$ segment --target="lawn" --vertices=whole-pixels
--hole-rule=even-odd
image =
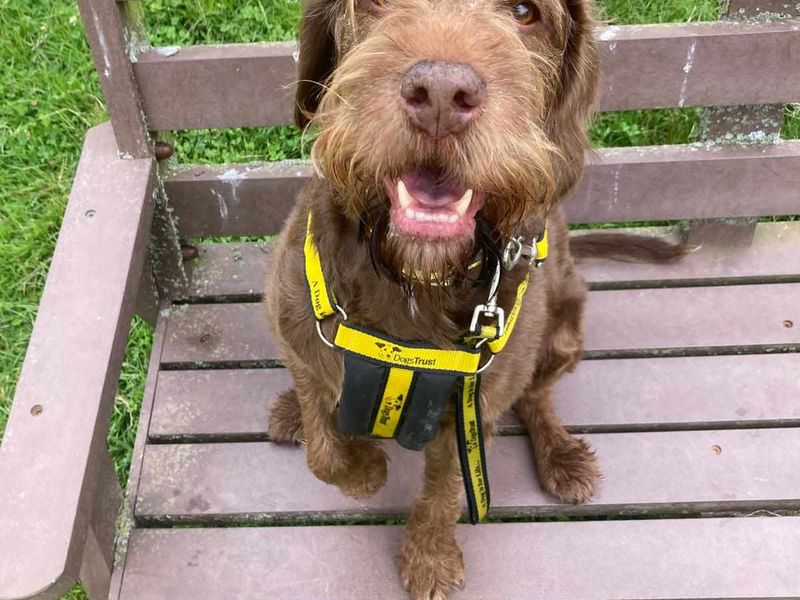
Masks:
[[[86,128],[106,120],[103,102],[74,1],[30,2],[23,0],[0,0],[0,148],[0,188],[4,191],[0,207],[0,440],[2,434],[66,201]],[[146,18],[153,45],[169,45],[293,39],[299,10],[298,0],[147,0]],[[271,160],[300,157],[300,137],[292,127],[242,130],[185,132],[176,136],[178,157],[183,161],[209,162]],[[601,115],[594,126],[593,139],[600,146],[640,145],[690,142],[696,138],[698,110],[648,111]],[[108,440],[115,463],[123,482],[127,472],[152,335],[145,323],[134,321]],[[601,0],[604,19],[622,24],[716,19],[718,0]],[[789,109],[783,136],[800,139],[800,108]],[[75,590],[68,598],[84,598],[83,592]]]

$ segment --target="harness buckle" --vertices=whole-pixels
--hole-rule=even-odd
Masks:
[[[503,308],[493,304],[482,304],[475,307],[469,330],[473,336],[481,339],[477,346],[480,347],[483,343],[498,339],[504,335],[505,331],[505,312]],[[480,321],[481,317],[487,317],[493,320],[494,331],[490,332],[486,330],[486,326],[481,325]]]
[[[511,239],[503,251],[502,260],[503,267],[507,272],[516,267],[520,260],[524,259],[535,264],[537,263],[538,251],[535,241],[529,245],[524,243],[522,237],[516,237]]]

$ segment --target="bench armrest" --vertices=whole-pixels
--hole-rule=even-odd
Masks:
[[[106,437],[152,221],[157,171],[153,159],[121,160],[110,124],[103,124],[88,132],[15,396],[5,436],[0,447],[0,599],[40,597],[55,599],[78,581],[91,514],[103,471]]]

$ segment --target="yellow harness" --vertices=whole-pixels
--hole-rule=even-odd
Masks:
[[[304,249],[306,277],[319,336],[326,345],[344,353],[345,378],[338,418],[340,430],[344,433],[396,439],[402,446],[419,451],[435,437],[447,402],[457,384],[459,391],[456,406],[456,428],[460,461],[471,523],[477,523],[486,516],[490,502],[480,411],[480,374],[489,367],[495,355],[503,350],[514,329],[529,282],[530,271],[518,286],[515,303],[507,317],[497,302],[501,268],[498,264],[487,303],[476,307],[470,327],[463,344],[451,350],[444,350],[429,344],[394,339],[381,332],[350,323],[346,312],[338,303],[326,282],[318,249],[312,234],[312,215],[309,211]],[[514,239],[505,250],[502,263],[507,270],[514,267],[523,256],[539,267],[548,256],[548,243],[546,231],[541,239],[526,247],[520,238]],[[341,319],[333,343],[322,332],[321,322],[339,313]],[[482,347],[485,343],[491,354],[489,360],[481,366]],[[479,324],[486,317],[494,321],[489,325]]]

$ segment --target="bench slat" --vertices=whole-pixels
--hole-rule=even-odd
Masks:
[[[612,289],[631,287],[677,287],[688,285],[763,283],[800,281],[800,221],[757,224],[752,245],[747,248],[722,248],[705,245],[677,263],[665,265],[630,263],[606,260],[582,260],[578,265],[579,270],[588,283],[595,288]],[[199,259],[193,263],[192,284],[189,296],[195,298],[254,297],[261,295],[266,277],[270,243],[231,243],[227,244],[203,244],[199,246]],[[629,233],[659,237],[670,237],[671,228],[647,228],[603,230],[612,233]]]
[[[694,219],[796,214],[798,205],[797,189],[800,184],[800,141],[785,141],[779,144],[706,147],[702,145],[682,145],[603,149],[589,163],[584,177],[563,207],[571,223]],[[165,184],[183,237],[271,235],[277,233],[293,206],[297,195],[312,172],[308,163],[295,161],[257,165],[187,166],[170,175]]]
[[[466,589],[452,593],[452,600],[599,600],[687,598],[712,599],[800,597],[800,579],[796,576],[800,557],[800,517],[763,518],[547,523],[486,524],[475,527],[460,526],[456,535],[463,547],[467,573]],[[138,530],[133,532],[121,600],[196,600],[307,598],[337,600],[344,598],[379,598],[389,600],[405,600],[394,561],[404,533],[400,526]]]
[[[775,429],[589,434],[585,438],[597,452],[605,475],[596,499],[586,506],[563,505],[538,488],[528,436],[497,437],[487,449],[493,515],[577,515],[690,511],[780,509],[800,509],[800,428]],[[248,519],[305,516],[310,519],[357,518],[406,514],[422,480],[422,453],[408,451],[393,443],[385,444],[391,461],[388,484],[369,501],[343,497],[335,487],[319,482],[307,468],[303,448],[265,443],[150,445],[146,449],[135,509],[136,518],[218,522],[246,515]]]
[[[586,317],[586,350],[591,358],[634,355],[745,353],[753,351],[790,351],[800,348],[800,327],[788,326],[800,323],[800,283],[740,286],[604,291],[590,291]],[[264,306],[258,303],[240,304],[188,305],[172,307],[162,361],[169,368],[191,365],[260,362],[273,366],[278,358],[277,348],[269,332]]]
[[[797,102],[800,82],[795,63],[800,47],[800,33],[795,22],[754,23],[746,24],[724,21],[687,24],[616,26],[599,29],[598,35],[603,71],[600,111],[698,106]],[[157,130],[284,125],[292,122],[294,83],[296,79],[296,44],[287,42],[158,48],[139,54],[133,65],[150,128]],[[264,102],[263,98],[273,98],[274,102]]]
[[[800,354],[760,355],[583,361],[573,374],[566,375],[556,386],[556,410],[569,430],[603,432],[663,429],[705,429],[800,425]],[[254,370],[165,371],[159,373],[158,386],[149,429],[149,438],[154,441],[218,441],[267,440],[268,411],[277,395],[292,386],[291,378],[283,368]],[[499,423],[499,434],[522,434],[523,426],[514,415],[508,414]]]

